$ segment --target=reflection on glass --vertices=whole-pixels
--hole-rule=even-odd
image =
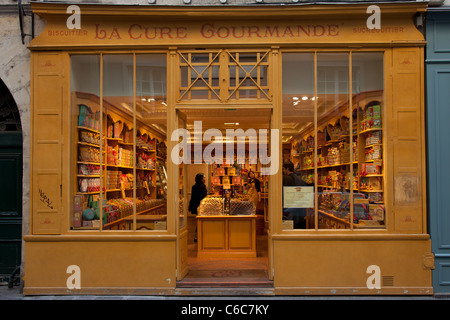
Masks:
[[[185,187],[186,183],[185,170],[186,172],[186,165],[183,161],[178,167],[178,204],[179,224],[179,228],[183,228],[186,224],[187,208],[187,191]],[[186,123],[180,114],[179,116],[178,121],[178,128],[186,129]],[[181,136],[178,143],[184,143],[182,151],[186,150],[186,146],[185,142]],[[180,153],[180,157],[184,156]]]
[[[283,53],[283,140],[285,144],[283,160],[293,162],[297,171],[305,183],[314,183],[317,190],[317,210],[308,209],[305,228],[295,223],[283,221],[284,229],[314,228],[319,229],[361,229],[385,227],[383,148],[382,134],[383,126],[383,53],[317,53],[315,57],[313,53]],[[307,189],[303,187],[299,189],[285,190],[283,197],[284,221],[290,212],[286,208],[286,197],[292,202],[287,204],[296,207],[292,203],[304,201]],[[317,65],[314,71],[314,57]],[[318,76],[314,80],[314,73]]]
[[[72,162],[71,169],[73,202],[70,219],[70,229],[75,230],[100,230],[99,192],[101,187],[100,172],[100,106],[99,102],[100,88],[100,55],[71,55],[71,113],[72,133],[71,158]]]
[[[103,201],[104,207],[103,214],[104,230],[134,230],[134,210],[135,206],[134,195],[134,186],[135,182],[133,166],[134,160],[134,154],[133,150],[134,140],[133,129],[134,131],[133,116],[134,111],[133,98],[133,55],[103,55],[103,124],[102,139],[104,139],[104,152],[103,163],[105,168],[102,172],[104,184]]]
[[[356,190],[354,196],[354,223],[356,228],[385,228],[384,183],[383,154],[383,89],[383,53],[366,53],[352,53],[352,77],[357,80],[354,95],[354,108],[353,113],[356,119],[353,133],[357,133],[357,144],[354,150],[358,165],[355,174],[354,186]]]
[[[314,77],[314,53],[285,53],[283,57],[282,67],[283,105],[283,122],[282,135],[283,143],[290,146],[287,152],[283,152],[283,229],[307,229],[314,228],[315,219],[314,206],[314,156],[315,152],[314,121],[315,96]]]
[[[152,230],[167,230],[166,220],[167,210],[166,206],[167,194],[167,178],[166,163],[167,149],[166,145],[167,133],[166,123],[167,119],[167,63],[165,54],[136,54],[136,61],[136,185],[136,201],[138,205],[137,218],[146,217],[154,222],[138,223],[137,229]]]
[[[349,53],[318,53],[317,58],[317,97],[318,129],[325,137],[318,147],[318,167],[317,176],[319,189],[318,202],[318,229],[350,228],[351,219],[350,199],[352,191],[348,185],[353,168],[353,163],[350,163],[350,143],[351,145],[349,106]]]
[[[108,230],[167,230],[166,215],[167,172],[165,168],[166,148],[166,54],[158,55],[109,54],[103,56],[103,74],[100,74],[101,55],[75,55],[71,57],[72,128],[74,128],[72,141],[73,177],[73,208],[71,216],[71,229]],[[100,94],[100,86],[103,90]]]

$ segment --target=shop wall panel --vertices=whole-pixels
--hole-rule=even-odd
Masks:
[[[428,57],[435,58],[447,58],[447,61],[428,59],[427,74],[428,89],[427,100],[428,149],[428,181],[430,231],[432,242],[432,250],[435,256],[435,269],[433,273],[433,285],[436,293],[446,294],[450,293],[450,232],[450,209],[448,203],[448,194],[450,194],[450,167],[447,162],[450,157],[450,150],[448,140],[450,136],[450,128],[449,124],[450,114],[449,102],[450,98],[450,51],[446,56],[439,52],[435,52],[437,46],[443,46],[433,42],[440,37],[433,32],[443,33],[442,29],[433,30],[431,26],[430,42],[428,50]],[[449,19],[449,14],[443,14],[441,19]],[[444,33],[448,35],[448,30]]]
[[[428,11],[426,19],[426,24],[427,52],[427,61],[436,60],[449,60],[450,56],[450,40],[448,36],[448,31],[450,28],[449,16],[448,12],[436,12]]]
[[[450,258],[442,259],[441,257],[438,262],[436,266],[436,272],[438,275],[438,280],[436,284],[438,285],[440,293],[441,291],[442,293],[443,288],[447,288],[443,290],[445,290],[448,292],[450,289]]]
[[[33,234],[61,234],[61,182],[62,120],[64,80],[61,53],[33,53],[32,58],[33,79],[32,84],[33,97],[32,104],[32,155],[31,159],[32,173],[30,191],[31,195],[32,229]]]
[[[375,240],[371,241],[345,240],[308,240],[303,241],[281,240],[274,240],[274,285],[276,294],[323,294],[327,295],[352,294],[362,295],[367,294],[419,294],[423,295],[432,294],[431,281],[431,271],[424,268],[423,263],[424,254],[430,250],[431,244],[429,240]],[[380,269],[377,275],[380,285],[380,289],[370,289],[367,285],[367,280],[374,272],[368,272],[369,266],[376,266]]]
[[[393,52],[393,61],[392,80],[393,85],[392,112],[393,118],[388,120],[388,128],[391,132],[392,149],[393,199],[393,208],[394,227],[396,231],[411,233],[415,232],[419,233],[423,232],[423,224],[425,211],[423,205],[425,190],[425,182],[422,173],[425,165],[423,161],[424,155],[423,151],[424,147],[422,137],[424,130],[423,106],[421,90],[422,86],[422,76],[421,48],[395,48]]]
[[[135,236],[128,241],[120,240],[112,240],[107,236],[98,237],[94,242],[92,238],[76,239],[61,238],[49,241],[30,240],[26,239],[25,253],[26,257],[24,294],[35,294],[51,292],[57,294],[126,294],[141,293],[156,294],[159,288],[167,289],[174,288],[176,283],[175,268],[175,240],[158,240],[154,241],[139,239]],[[79,276],[81,289],[68,290],[67,285],[68,278],[74,273],[68,272],[68,266],[79,266]]]

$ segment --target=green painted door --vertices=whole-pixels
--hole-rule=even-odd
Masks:
[[[9,276],[21,262],[22,215],[22,132],[0,132],[0,258],[0,277]]]

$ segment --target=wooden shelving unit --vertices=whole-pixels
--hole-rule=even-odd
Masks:
[[[71,229],[78,230],[121,229],[130,227],[129,223],[125,224],[120,222],[134,216],[134,209],[137,215],[157,214],[164,217],[166,206],[162,191],[158,194],[158,190],[163,190],[162,184],[166,182],[159,178],[159,167],[165,165],[166,145],[164,140],[141,121],[136,120],[136,130],[133,130],[133,118],[123,110],[104,101],[102,120],[100,117],[98,97],[82,93],[74,93],[72,99],[73,106],[77,109],[77,113],[73,115],[74,130],[73,151],[74,157],[73,182],[74,198],[72,216]],[[103,221],[100,225],[100,210],[101,206]],[[94,210],[94,217],[90,211],[88,216],[84,211]],[[136,199],[136,211],[133,202],[134,195]],[[103,203],[100,207],[100,198],[103,198]]]
[[[334,110],[340,110],[339,115],[326,115],[318,120],[318,128],[317,139],[314,135],[314,129],[312,125],[305,129],[297,138],[291,149],[291,159],[305,182],[317,184],[319,195],[319,227],[330,228],[338,224],[328,222],[330,215],[345,220],[346,224],[339,223],[339,228],[350,228],[350,212],[353,212],[353,227],[381,227],[385,226],[384,215],[384,181],[383,158],[382,96],[382,92],[371,92],[357,95],[353,97],[354,104],[351,113],[351,119],[348,105],[337,106]],[[353,196],[353,211],[349,206],[350,192]],[[314,143],[318,140],[316,150]],[[317,171],[317,178],[313,175]]]

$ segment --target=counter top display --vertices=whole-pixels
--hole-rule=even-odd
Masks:
[[[199,216],[210,216],[219,215],[223,216],[228,215],[256,215],[256,209],[254,204],[249,197],[241,195],[235,198],[224,198],[220,196],[215,196],[211,195],[206,197],[201,201],[198,212]]]
[[[197,215],[198,241],[198,257],[256,257],[256,215],[215,215],[205,216]]]

